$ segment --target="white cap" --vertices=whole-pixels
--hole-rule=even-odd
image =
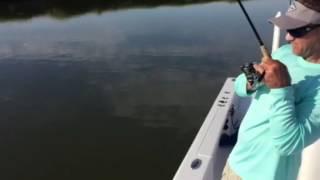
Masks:
[[[320,12],[319,12],[308,7],[303,4],[304,1],[298,2],[300,1],[294,1],[290,6],[288,10],[285,15],[282,15],[282,16],[269,19],[269,21],[276,25],[281,29],[282,29],[286,30],[299,28],[304,26],[311,25],[320,24]],[[318,0],[318,4],[320,3],[319,0]]]

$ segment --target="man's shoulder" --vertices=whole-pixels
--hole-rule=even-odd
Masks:
[[[292,46],[289,44],[287,44],[282,46],[274,52],[272,53],[272,57],[275,59],[279,59],[290,56],[295,57],[294,53],[293,55]]]
[[[289,44],[287,44],[282,46],[274,52],[272,54],[272,58],[280,61],[286,64],[290,64],[295,63],[297,62],[295,60],[300,56],[295,55],[292,50],[292,46]]]

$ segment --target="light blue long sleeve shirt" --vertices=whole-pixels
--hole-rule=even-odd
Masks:
[[[301,153],[304,148],[317,140],[320,136],[320,64],[311,63],[292,53],[291,45],[285,45],[272,55],[273,59],[277,59],[287,66],[291,79],[291,86],[275,89],[270,89],[265,86],[260,87],[257,91],[251,94],[247,94],[246,85],[247,81],[243,74],[236,79],[235,86],[236,93],[240,96],[252,96],[252,102],[240,126],[237,142],[229,157],[229,163],[231,168],[244,180],[294,180],[296,179],[301,161]]]

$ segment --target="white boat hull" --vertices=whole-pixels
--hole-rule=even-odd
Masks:
[[[233,84],[234,78],[227,78],[225,83],[216,99],[205,120],[191,146],[188,152],[175,175],[173,180],[217,180],[221,178],[221,174],[227,158],[233,146],[233,144],[223,146],[219,145],[220,138],[222,134],[229,135],[236,133],[236,129],[233,128],[235,124],[239,124],[243,117],[245,112],[246,112],[251,100],[250,98],[241,98],[236,95],[235,96]],[[230,126],[227,129],[226,126]]]

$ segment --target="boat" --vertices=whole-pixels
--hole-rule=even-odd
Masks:
[[[173,180],[220,180],[224,166],[231,151],[235,144],[237,136],[237,131],[246,112],[251,102],[251,97],[240,97],[235,94],[234,89],[234,84],[235,78],[231,77],[228,77],[225,82],[197,134],[187,153],[175,174]],[[304,149],[302,156],[302,163],[299,172],[298,180],[316,180],[320,178],[320,139],[318,141]],[[272,51],[276,50],[279,46],[280,36],[280,30],[275,26],[273,38]],[[279,11],[276,16],[280,15]]]

